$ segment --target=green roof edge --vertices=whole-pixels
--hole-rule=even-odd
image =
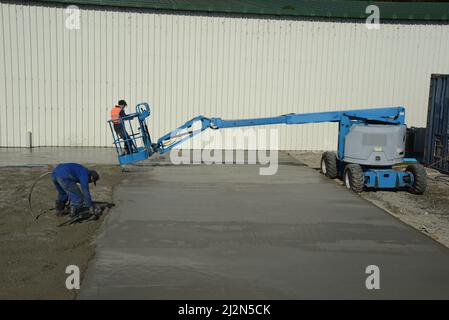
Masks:
[[[377,5],[380,10],[380,18],[388,20],[413,20],[436,21],[449,21],[449,2],[397,2],[333,0],[320,0],[314,1],[308,0],[272,1],[266,0],[250,1],[201,1],[179,2],[171,1],[164,2],[160,1],[156,2],[140,0],[42,0],[35,2],[69,5],[87,5],[143,9],[186,11],[233,14],[248,14],[323,18],[366,19],[370,14],[365,12],[368,5]]]

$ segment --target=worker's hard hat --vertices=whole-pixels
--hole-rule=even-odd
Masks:
[[[91,177],[92,182],[93,182],[95,186],[96,184],[96,180],[97,182],[100,178],[99,174],[94,170],[90,170],[89,172],[89,176]]]
[[[119,106],[127,106],[127,104],[125,100],[119,100],[118,103]]]

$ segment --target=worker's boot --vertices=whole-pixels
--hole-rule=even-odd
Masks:
[[[62,202],[58,200],[55,201],[55,205],[56,215],[59,216],[67,215],[68,211],[66,207],[66,202]]]

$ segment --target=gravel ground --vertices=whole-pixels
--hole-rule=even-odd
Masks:
[[[360,196],[388,212],[402,221],[412,226],[437,241],[449,248],[449,183],[444,181],[436,180],[442,174],[437,171],[432,169],[427,169],[428,181],[428,187],[426,192],[422,195],[415,195],[405,191],[370,191],[362,192]],[[320,161],[322,152],[304,152],[290,151],[289,154],[310,167],[320,171]],[[335,183],[342,184],[341,180],[335,178]]]

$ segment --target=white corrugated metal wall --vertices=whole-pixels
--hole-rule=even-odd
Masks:
[[[27,146],[26,133],[32,131],[34,146],[110,146],[111,141],[106,123],[111,106],[120,98],[127,99],[129,106],[141,101],[148,101],[154,109],[149,124],[153,135],[157,137],[198,114],[228,118],[260,117],[296,112],[305,112],[398,105],[407,107],[407,123],[414,126],[425,126],[430,73],[449,73],[449,25],[418,25],[382,24],[380,30],[368,30],[362,23],[305,21],[298,19],[269,19],[265,17],[241,17],[92,10],[81,10],[81,30],[69,30],[65,28],[66,13],[64,8],[7,4],[1,3],[0,11],[0,146]],[[335,148],[337,131],[333,124],[280,127],[281,149],[321,150]]]

